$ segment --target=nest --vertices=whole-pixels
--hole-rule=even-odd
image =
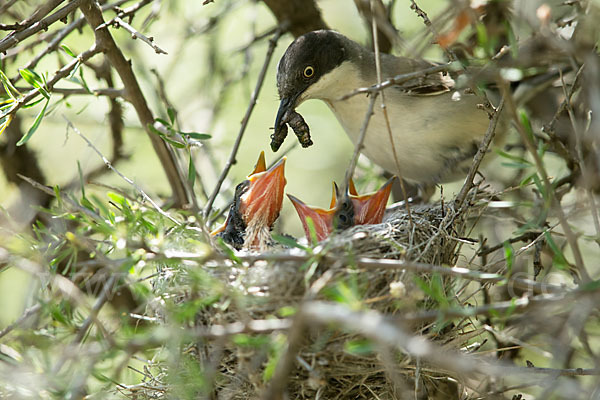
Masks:
[[[410,219],[404,207],[398,207],[387,215],[382,224],[356,227],[333,235],[315,248],[312,257],[297,249],[278,251],[263,260],[238,263],[225,259],[205,263],[201,266],[215,279],[223,284],[223,294],[217,304],[203,309],[196,317],[195,327],[209,328],[216,325],[281,317],[297,308],[303,301],[319,299],[331,301],[354,296],[364,306],[391,315],[430,307],[432,301],[416,288],[415,277],[401,270],[379,269],[364,270],[348,261],[356,257],[416,260],[437,265],[454,262],[457,256],[458,239],[465,230],[467,213],[438,203],[433,205],[412,205]],[[368,399],[395,399],[404,397],[390,379],[391,375],[402,376],[412,394],[414,386],[415,361],[403,354],[393,354],[385,363],[377,349],[372,349],[357,335],[334,329],[315,329],[310,334],[297,355],[295,368],[288,378],[287,396],[294,399],[335,398]],[[275,353],[286,346],[286,330],[267,333],[245,335],[246,340],[207,341],[190,345],[189,349],[203,366],[212,359],[210,355],[218,354],[220,359],[213,384],[217,399],[259,399],[268,384],[265,370],[276,365]],[[421,381],[431,383],[425,397],[433,398],[432,391],[445,394],[439,398],[456,397],[456,384],[446,376],[429,370]],[[210,294],[188,288],[182,297],[201,298]],[[455,339],[458,327],[444,331],[443,340]],[[413,327],[421,334],[428,335],[428,325]],[[442,279],[445,289],[450,284],[449,280]],[[318,254],[328,254],[327,263]],[[473,212],[478,207],[468,207],[468,212]],[[306,255],[299,263],[297,255]],[[421,276],[426,283],[431,277]]]

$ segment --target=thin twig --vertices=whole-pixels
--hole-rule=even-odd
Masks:
[[[543,182],[546,194],[548,197],[548,209],[552,204],[556,205],[556,211],[558,219],[573,253],[575,260],[575,264],[581,275],[582,283],[591,282],[591,278],[586,270],[581,252],[576,237],[571,228],[560,203],[556,196],[555,190],[550,182],[547,172],[534,144],[519,119],[513,98],[507,83],[503,81],[501,87],[503,92],[503,97],[506,101],[510,112],[521,138],[527,149],[533,158],[538,172]]]
[[[4,328],[0,333],[0,339],[6,335],[19,326],[27,319],[33,315],[37,314],[41,309],[41,305],[42,304],[38,303],[33,306],[26,309],[18,319]]]
[[[463,205],[468,193],[473,186],[473,180],[486,153],[495,135],[497,124],[504,106],[504,98],[502,98],[497,108],[493,112],[492,119],[491,117],[487,131],[480,144],[477,152],[474,157],[473,161],[465,181],[459,193],[456,197],[455,202],[456,207],[459,208]]]
[[[204,209],[203,214],[205,219],[207,218],[210,212],[221,187],[231,168],[236,161],[236,156],[240,146],[242,138],[247,127],[250,117],[255,106],[266,75],[266,72],[271,60],[277,42],[282,34],[285,30],[281,25],[277,30],[274,35],[269,41],[269,45],[262,68],[259,74],[255,88],[251,96],[249,104],[243,119],[235,142],[230,155],[213,191],[210,196]]]
[[[423,19],[424,23],[430,31],[435,40],[439,37],[438,33],[433,25],[426,12],[425,12],[416,4],[415,0],[410,0],[411,2],[410,8],[414,10],[417,15]],[[457,60],[457,58],[453,51],[446,47],[440,46],[445,53],[449,60],[453,61]]]
[[[422,78],[437,73],[449,71],[460,65],[456,62],[452,62],[440,65],[439,65],[408,73],[398,75],[387,80],[379,84],[368,87],[357,89],[341,97],[339,100],[345,100],[356,95],[366,93],[374,93],[395,85],[399,85],[412,80]]]
[[[542,283],[513,276],[507,276],[495,273],[489,273],[457,266],[444,266],[405,260],[379,259],[364,257],[344,259],[339,256],[325,254],[318,257],[321,261],[331,265],[341,261],[356,266],[357,268],[374,269],[403,270],[420,273],[437,274],[445,276],[453,276],[463,279],[477,281],[483,283],[497,283],[501,282],[519,289],[531,290],[537,293],[561,293],[565,291],[564,287],[552,284]],[[262,261],[295,262],[301,264],[314,258],[314,255],[308,255],[284,253],[265,253],[256,255],[237,255],[236,257],[241,261],[252,265],[257,262]],[[208,255],[199,253],[197,257],[192,254],[187,254],[183,257],[169,256],[169,257],[156,255],[155,261],[164,257],[167,261],[179,258],[183,260],[198,260],[205,263],[208,259],[223,260],[229,260],[225,256],[215,252]]]
[[[371,94],[371,96],[368,108],[362,123],[357,142],[354,149],[354,152],[349,165],[346,171],[344,182],[344,187],[341,193],[346,193],[348,189],[350,180],[354,173],[359,155],[364,146],[363,145],[367,130],[368,125],[371,118],[373,114],[374,106],[378,93]]]
[[[123,98],[125,94],[124,89],[120,88],[98,88],[96,89],[90,88],[89,91],[84,88],[52,88],[52,93],[60,94],[65,96],[78,95],[82,95],[105,96],[111,98]],[[29,87],[17,87],[17,90],[22,91],[34,91],[38,89],[36,89]],[[4,91],[1,87],[0,90]]]
[[[137,3],[127,8],[120,10],[117,15],[112,19],[99,25],[96,29],[100,29],[105,28],[113,24],[116,18],[120,18],[121,19],[126,17],[130,17],[142,8],[147,5],[153,2],[155,0],[142,0]],[[130,0],[125,0],[128,1]]]
[[[586,131],[582,132],[575,116],[571,101],[572,96],[575,88],[573,88],[568,94],[562,71],[560,77],[565,98],[564,100],[571,124],[572,127],[575,134],[575,144],[577,159],[583,180],[586,194],[589,202],[593,221],[596,233],[596,241],[600,246],[600,222],[596,205],[595,197],[590,188],[591,182],[589,172],[586,164],[584,158],[582,143],[582,137],[589,129],[589,124],[586,128]],[[578,71],[575,80],[581,74],[584,68],[585,64],[580,67]]]
[[[106,166],[114,172],[129,184],[142,196],[144,200],[149,202],[159,213],[177,225],[181,225],[182,224],[162,209],[158,204],[153,201],[151,197],[146,194],[138,185],[129,178],[124,175],[114,167],[111,163],[97,148],[93,143],[74,126],[70,120],[63,116],[67,123],[68,128],[70,128],[82,138],[98,155],[102,160]]]
[[[73,0],[55,13],[33,24],[28,28],[18,32],[13,33],[0,40],[0,53],[4,53],[8,49],[14,46],[23,40],[44,29],[55,22],[63,19],[70,13],[76,9],[85,0]]]
[[[102,51],[95,43],[91,48],[81,54],[76,58],[56,72],[52,79],[48,81],[45,86],[50,93],[56,83],[67,76],[77,67],[82,63],[94,56]],[[2,114],[0,116],[2,118],[10,114],[14,114],[18,110],[29,103],[33,99],[40,95],[40,91],[36,88],[18,99],[14,106],[8,109]]]
[[[381,107],[385,121],[392,152],[393,153],[396,169],[396,173],[399,180],[402,193],[404,199],[404,203],[407,213],[409,224],[412,228],[414,226],[406,189],[402,175],[402,173],[396,150],[395,143],[385,101],[385,91],[381,90]],[[379,86],[382,82],[381,67],[377,23],[374,10],[374,0],[371,0],[371,11],[373,15],[372,28],[373,41],[374,45],[376,66],[377,82]]]
[[[0,7],[0,14],[2,14],[6,11],[19,0],[9,0],[8,2]]]
[[[114,24],[117,24],[130,33],[133,39],[140,39],[151,47],[158,54],[168,54],[167,52],[154,43],[154,40],[151,36],[150,38],[142,34],[130,25],[117,16],[114,20]]]
[[[192,203],[190,199],[190,189],[187,183],[186,175],[178,164],[173,151],[161,138],[152,131],[151,127],[154,122],[154,117],[145,98],[131,64],[125,57],[117,45],[108,29],[97,28],[104,23],[102,11],[94,0],[85,0],[80,7],[89,25],[93,29],[98,47],[104,51],[107,58],[120,77],[127,94],[127,99],[133,106],[140,122],[148,136],[159,159],[171,188],[175,207],[185,207]]]

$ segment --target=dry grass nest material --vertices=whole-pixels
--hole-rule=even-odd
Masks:
[[[382,224],[357,227],[335,234],[317,247],[312,256],[299,249],[276,251],[282,258],[272,257],[251,263],[236,263],[226,259],[208,262],[203,266],[224,285],[224,293],[217,306],[207,307],[197,315],[196,326],[207,327],[254,319],[281,318],[283,311],[298,307],[303,301],[319,299],[329,301],[348,295],[348,290],[358,296],[357,302],[389,315],[431,307],[431,303],[416,286],[414,275],[401,270],[359,269],[350,260],[354,257],[404,259],[436,264],[453,263],[457,257],[458,239],[465,232],[468,216],[482,209],[484,201],[456,211],[450,205],[438,203],[431,205],[411,205],[411,222],[404,206],[387,213]],[[388,399],[402,398],[390,380],[390,374],[404,377],[408,384],[414,377],[415,361],[402,354],[388,354],[387,369],[382,359],[383,354],[376,351],[350,351],[362,339],[353,334],[333,329],[313,330],[299,351],[295,368],[288,381],[288,398],[299,399],[317,398]],[[218,345],[211,341],[191,346],[201,362],[208,362],[202,355],[221,353],[214,384],[219,399],[258,399],[265,388],[264,372],[277,346],[284,347],[287,331],[277,331],[252,337],[262,338],[257,346],[241,345],[234,340],[220,341]],[[423,373],[425,382],[430,381],[436,391],[452,397],[447,386],[448,380],[443,374],[431,370]],[[428,333],[428,326],[417,326],[415,331],[425,335],[433,335],[443,343],[457,338],[459,327],[453,327],[441,333]],[[285,256],[299,254],[307,255],[302,262]],[[185,292],[197,298],[204,294]],[[393,360],[394,370],[390,371],[389,360]],[[442,279],[443,285],[449,285],[451,281]],[[432,277],[420,276],[424,282]],[[334,257],[321,258],[324,253]]]

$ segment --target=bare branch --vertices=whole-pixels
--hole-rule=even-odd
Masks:
[[[460,208],[466,199],[468,193],[473,186],[473,180],[484,157],[495,135],[496,127],[504,105],[504,98],[502,98],[498,106],[494,111],[487,130],[480,144],[477,152],[474,157],[473,162],[463,185],[459,193],[455,199],[455,203],[456,207]]]
[[[28,28],[18,32],[14,32],[1,40],[0,41],[0,53],[4,53],[8,49],[23,40],[42,30],[47,29],[47,27],[57,21],[65,18],[70,13],[76,9],[85,0],[72,0],[57,12],[33,24]]]
[[[107,28],[97,28],[104,22],[101,10],[93,0],[87,0],[82,4],[81,9],[90,26],[94,29],[97,44],[105,52],[106,56],[119,75],[124,85],[128,100],[134,107],[141,123],[149,137],[166,174],[172,189],[175,207],[185,207],[191,203],[189,189],[186,184],[186,179],[177,162],[173,152],[160,137],[151,131],[150,127],[154,122],[154,118],[139,85],[130,63],[125,58]]]
[[[366,88],[361,88],[357,89],[352,92],[341,97],[339,100],[345,100],[356,95],[364,93],[372,93],[377,92],[389,87],[407,82],[416,79],[426,77],[426,76],[442,72],[447,72],[459,66],[459,63],[454,62],[444,64],[435,66],[418,71],[398,75],[379,84]]]
[[[167,52],[158,46],[154,43],[154,39],[151,37],[149,38],[139,32],[120,18],[116,17],[114,20],[114,24],[120,26],[126,30],[130,33],[133,39],[138,39],[138,38],[150,46],[158,54],[168,54]]]

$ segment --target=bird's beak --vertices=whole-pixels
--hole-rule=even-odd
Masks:
[[[375,224],[381,223],[391,191],[393,181],[396,177],[394,176],[387,181],[377,192],[365,195],[351,194],[351,198],[354,209],[354,225]],[[356,193],[355,188],[353,193]]]
[[[328,237],[333,229],[333,225],[335,210],[335,206],[328,210],[318,208],[309,206],[297,198],[289,194],[286,196],[288,196],[295,208],[301,220],[307,239],[311,240],[312,236],[307,219],[310,218],[314,227],[317,239],[317,241],[321,241]]]
[[[276,133],[282,128],[279,128],[287,122],[284,119],[287,112],[294,109],[295,102],[296,98],[287,97],[286,99],[285,97],[281,99],[279,108],[276,117],[274,128]]]
[[[282,205],[284,189],[286,182],[284,174],[284,170],[286,158],[283,158],[269,169],[265,171],[264,155],[263,151],[252,174],[247,177],[250,182],[248,190],[241,197],[239,211],[243,218],[246,226],[252,226],[258,224],[268,227],[271,227],[279,215]]]

